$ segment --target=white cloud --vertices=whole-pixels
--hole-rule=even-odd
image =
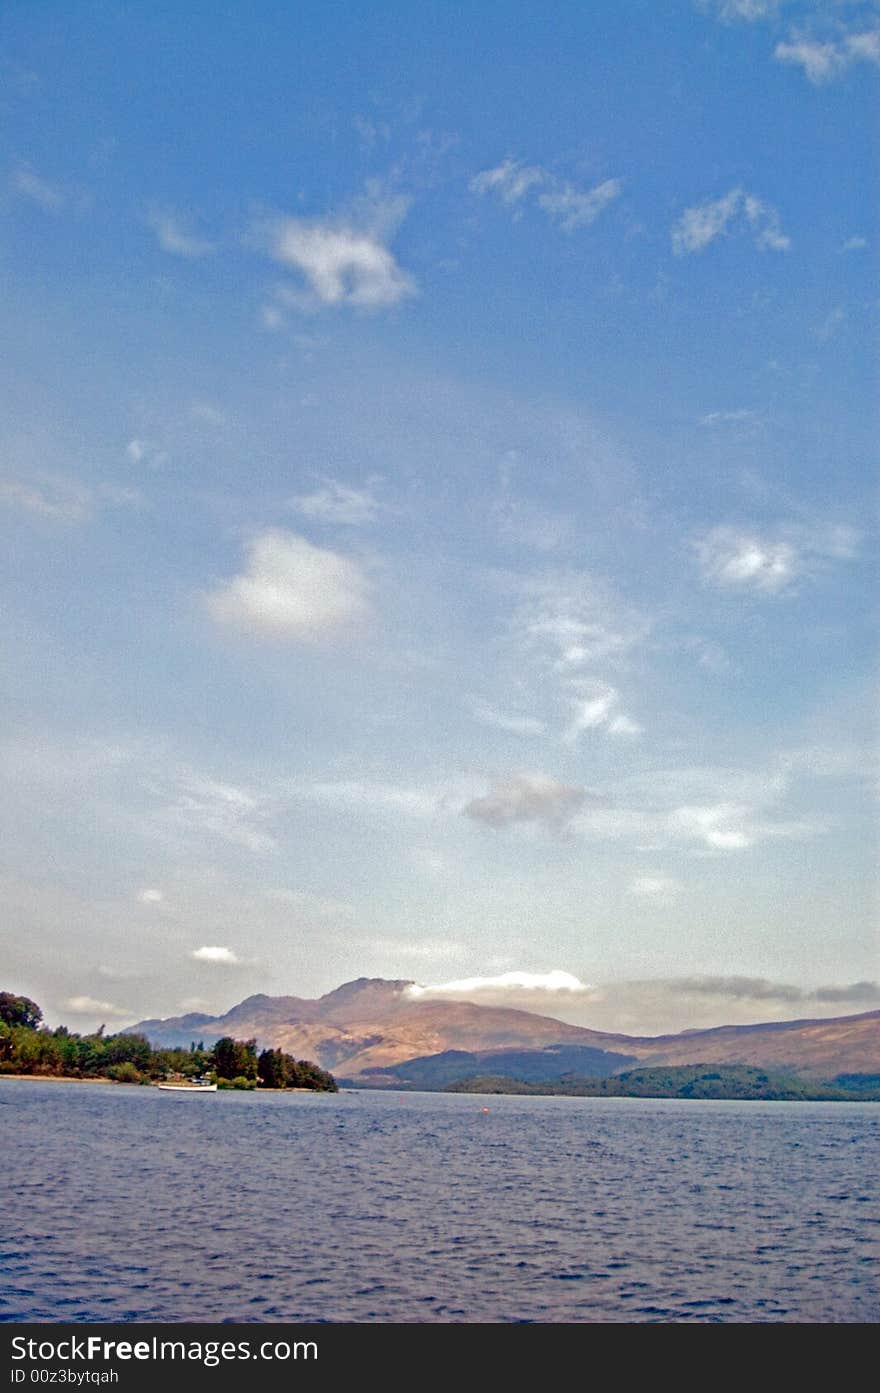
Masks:
[[[385,241],[405,209],[406,201],[392,200],[363,206],[359,220],[281,218],[264,228],[263,240],[273,258],[301,273],[305,288],[278,292],[281,301],[299,309],[313,309],[323,306],[350,306],[370,310],[390,307],[416,292],[415,280],[399,266]]]
[[[697,541],[696,548],[705,580],[723,587],[748,587],[772,593],[784,589],[799,572],[800,558],[794,547],[783,541],[770,541],[753,534],[739,532],[734,529],[722,526],[714,529]]]
[[[771,593],[783,590],[798,577],[820,575],[830,562],[850,560],[857,554],[862,537],[856,529],[846,523],[821,522],[787,524],[772,538],[728,526],[715,527],[694,543],[705,581],[724,587],[751,588]]]
[[[491,192],[497,194],[506,205],[515,205],[535,186],[544,183],[548,177],[547,172],[540,167],[524,165],[511,159],[507,159],[495,167],[481,172],[472,178],[469,186],[472,191],[481,195]]]
[[[378,500],[366,489],[357,489],[328,478],[323,487],[308,494],[296,495],[289,500],[289,506],[302,515],[318,522],[351,526],[364,526],[373,523],[377,518],[380,507]]]
[[[656,852],[681,844],[695,854],[743,851],[762,842],[775,839],[802,840],[824,829],[818,824],[780,817],[773,812],[789,792],[789,771],[798,767],[795,756],[788,760],[780,759],[766,772],[727,767],[688,767],[650,770],[618,780],[611,787],[614,798],[586,807],[572,819],[571,831],[588,841],[631,843],[642,852]]]
[[[730,851],[743,850],[769,839],[799,840],[812,835],[817,829],[814,825],[800,821],[769,821],[758,819],[755,808],[731,802],[708,806],[684,806],[674,810],[667,821],[670,835],[684,840],[701,842],[710,850]]]
[[[156,235],[161,249],[171,254],[190,259],[197,259],[210,254],[215,250],[214,244],[193,234],[189,229],[186,222],[170,211],[154,205],[148,212],[148,223]]]
[[[64,207],[66,200],[62,193],[28,167],[21,167],[13,173],[10,180],[11,186],[15,193],[35,203],[47,212],[58,212]]]
[[[574,739],[583,731],[607,724],[612,709],[618,698],[617,692],[612,687],[602,687],[602,684],[592,684],[595,688],[592,695],[580,698],[576,704],[576,713],[568,734],[568,739]]]
[[[533,717],[504,713],[486,701],[478,698],[472,698],[468,704],[474,718],[482,724],[521,736],[535,736],[543,734],[547,730],[544,722]]]
[[[607,206],[619,196],[623,186],[619,178],[608,179],[588,190],[581,190],[568,182],[562,181],[543,167],[525,165],[507,158],[496,167],[482,171],[471,179],[469,188],[479,195],[494,194],[519,217],[522,200],[539,189],[543,190],[536,198],[537,205],[566,232],[592,224]]]
[[[461,810],[468,817],[498,830],[516,823],[530,822],[542,824],[550,830],[559,831],[581,808],[587,798],[586,789],[568,786],[548,775],[522,773],[492,782],[487,795],[472,800]]]
[[[730,850],[743,849],[753,845],[754,835],[747,823],[749,808],[734,804],[720,804],[713,806],[686,806],[675,810],[671,816],[671,823],[685,838],[701,841],[713,849]]]
[[[578,227],[591,225],[607,206],[619,196],[623,187],[621,179],[608,179],[587,192],[580,191],[567,183],[554,191],[541,194],[538,199],[539,206],[560,224],[563,231],[572,231]]]
[[[146,888],[141,890],[137,894],[137,898],[140,903],[147,905],[163,903],[164,897],[162,890],[152,888]]]
[[[568,685],[576,689],[578,695],[573,699],[574,716],[563,738],[569,743],[575,743],[583,732],[601,728],[614,735],[621,736],[634,736],[641,733],[641,727],[626,714],[618,710],[619,694],[615,688],[600,682],[578,680]]]
[[[863,62],[880,65],[880,29],[851,32],[833,40],[818,41],[803,34],[794,34],[790,41],[777,44],[773,54],[778,61],[801,67],[810,82],[818,86],[829,82],[856,63]]]
[[[673,249],[678,254],[701,251],[726,229],[728,224],[735,215],[741,203],[741,190],[735,189],[723,197],[685,210],[672,234]]]
[[[720,198],[686,209],[672,231],[672,247],[677,256],[701,252],[732,226],[744,227],[750,231],[756,246],[762,250],[786,251],[790,246],[790,238],[783,233],[777,211],[756,196],[736,187]]]
[[[422,999],[426,997],[467,997],[475,995],[518,993],[557,993],[576,994],[592,992],[593,988],[568,972],[558,969],[545,972],[511,971],[495,976],[480,976],[426,986],[411,983],[404,993],[414,999]]]
[[[208,610],[216,621],[260,637],[283,641],[313,642],[365,619],[370,614],[369,583],[359,562],[332,551],[320,548],[298,535],[278,529],[264,532],[249,545],[247,566],[243,573],[217,586],[207,597]]]
[[[158,469],[167,464],[169,458],[167,452],[153,442],[138,438],[134,438],[127,443],[125,450],[126,459],[133,464],[143,464],[152,469]]]
[[[95,1015],[118,1018],[129,1016],[130,1012],[109,1002],[97,999],[87,995],[69,997],[64,1004],[67,1010],[76,1015],[91,1016]]]
[[[752,229],[756,246],[762,250],[786,251],[790,248],[791,239],[782,232],[778,211],[754,196],[746,193],[743,197],[743,211],[747,221]]]
[[[847,252],[866,249],[869,245],[868,240],[863,236],[859,235],[855,235],[842,242],[841,249],[842,252]]]
[[[222,966],[239,966],[243,964],[234,951],[227,947],[216,946],[203,946],[190,952],[190,957],[197,962]]]

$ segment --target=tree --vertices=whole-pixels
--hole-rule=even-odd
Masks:
[[[41,1008],[29,998],[2,991],[0,995],[0,1020],[10,1026],[22,1026],[32,1029],[37,1029],[42,1021],[43,1015]]]
[[[337,1091],[337,1085],[332,1075],[312,1062],[303,1060],[298,1061],[292,1056],[277,1049],[267,1049],[261,1053],[258,1063],[258,1072],[260,1081],[265,1087],[278,1088],[305,1088],[323,1091]]]
[[[285,1067],[285,1056],[280,1050],[266,1049],[260,1055],[258,1061],[258,1077],[264,1087],[273,1088],[285,1088],[287,1081],[287,1071]]]
[[[230,1037],[222,1037],[214,1044],[213,1055],[213,1067],[220,1079],[233,1079],[240,1077],[256,1080],[258,1068],[256,1050],[256,1040],[238,1041]]]

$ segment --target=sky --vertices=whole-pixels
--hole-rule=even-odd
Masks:
[[[0,369],[2,987],[34,997],[49,1019],[81,1030],[189,1010],[220,1012],[252,992],[316,996],[358,975],[413,980],[433,994],[539,1009],[594,1028],[648,1033],[731,1022],[846,1014],[878,1007],[876,445],[878,7],[859,0],[616,0],[451,4],[83,0],[76,4],[6,2],[0,22],[0,283],[5,321]]]

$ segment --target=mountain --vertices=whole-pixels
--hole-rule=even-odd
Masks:
[[[880,1011],[839,1018],[775,1022],[745,1026],[727,1026],[654,1037],[632,1037],[591,1030],[522,1010],[410,996],[409,981],[359,978],[315,1000],[289,996],[253,995],[216,1018],[198,1012],[175,1018],[142,1021],[128,1030],[146,1035],[155,1046],[188,1045],[193,1039],[212,1043],[224,1034],[246,1039],[256,1037],[261,1047],[279,1048],[297,1058],[308,1058],[361,1087],[439,1087],[453,1079],[489,1073],[532,1080],[556,1078],[568,1072],[606,1076],[635,1064],[678,1065],[705,1063],[748,1065],[785,1070],[805,1077],[826,1079],[841,1073],[880,1073]]]

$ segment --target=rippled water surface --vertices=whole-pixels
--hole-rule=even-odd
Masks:
[[[221,1093],[196,1099],[146,1088],[0,1079],[0,1197],[6,1216],[0,1236],[0,1318],[5,1320],[512,1321],[876,1321],[880,1316],[876,1176],[880,1105],[686,1102],[343,1092],[338,1095]]]

